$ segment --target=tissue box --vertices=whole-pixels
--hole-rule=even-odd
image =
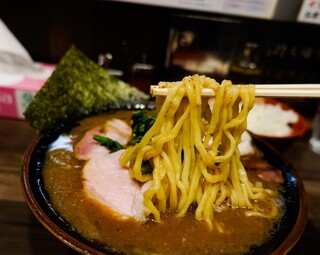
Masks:
[[[34,73],[30,74],[26,72],[27,73],[22,74],[16,73],[5,73],[0,74],[0,117],[5,117],[19,119],[25,119],[23,114],[26,108],[31,101],[33,97],[36,93],[43,85],[51,74],[55,68],[56,65],[39,63],[42,67],[40,73]]]

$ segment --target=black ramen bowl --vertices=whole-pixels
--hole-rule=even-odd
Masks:
[[[37,135],[27,149],[24,156],[23,160],[21,180],[22,182],[22,189],[27,203],[35,216],[54,236],[67,245],[81,254],[91,255],[115,254],[110,247],[89,241],[76,232],[74,228],[63,219],[55,209],[51,206],[50,199],[45,189],[42,174],[45,159],[45,155],[50,145],[61,133],[70,129],[70,126],[64,125],[56,128],[46,133]],[[282,193],[285,201],[285,211],[283,216],[277,226],[275,231],[267,242],[257,247],[253,247],[248,254],[256,255],[277,254],[285,254],[289,252],[301,237],[307,221],[307,206],[306,195],[301,178],[287,160],[283,159],[274,149],[258,137],[252,136],[255,144],[263,153],[267,162],[282,172],[284,179],[284,183],[285,191]]]

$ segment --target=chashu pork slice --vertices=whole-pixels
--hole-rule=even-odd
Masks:
[[[94,134],[107,137],[124,145],[128,142],[131,136],[131,128],[124,120],[114,118],[105,122],[103,126],[99,126],[94,128],[87,131],[83,137],[74,147],[75,157],[81,160],[87,160],[94,156],[101,154],[105,155],[110,151],[106,147],[102,146],[96,141],[92,138]]]
[[[131,177],[127,168],[122,167],[119,162],[119,158],[123,152],[122,150],[104,155],[97,155],[96,157],[92,157],[86,164],[83,169],[84,187],[86,193],[89,197],[98,201],[108,207],[117,215],[122,218],[134,217],[138,220],[143,221],[145,220],[145,214],[146,210],[143,201],[143,190],[138,182],[134,181]]]
[[[144,222],[145,218],[146,209],[143,202],[143,196],[144,188],[139,183],[132,179],[127,168],[121,166],[119,159],[124,150],[120,150],[115,152],[111,152],[106,148],[93,139],[93,134],[96,134],[108,137],[122,144],[126,144],[129,140],[131,135],[131,127],[125,121],[118,119],[110,119],[101,127],[96,127],[86,132],[85,136],[74,146],[75,157],[79,159],[87,161],[82,171],[83,179],[84,189],[87,196],[101,203],[107,207],[117,216],[124,219],[131,217]]]

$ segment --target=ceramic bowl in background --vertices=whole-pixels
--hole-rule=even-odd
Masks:
[[[308,128],[307,122],[305,118],[297,111],[289,105],[279,100],[271,98],[257,98],[255,104],[253,108],[250,112],[248,118],[248,131],[254,134],[263,139],[269,143],[277,149],[283,150],[289,146],[294,141],[298,138],[304,135]]]

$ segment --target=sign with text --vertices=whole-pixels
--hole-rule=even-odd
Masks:
[[[273,17],[278,1],[279,0],[117,0],[119,1],[131,3],[144,4],[158,6],[177,8],[201,11],[222,13],[227,14],[237,15],[250,17],[265,18],[270,19]]]
[[[320,24],[320,0],[304,0],[298,16],[298,21],[303,22],[311,23]]]

